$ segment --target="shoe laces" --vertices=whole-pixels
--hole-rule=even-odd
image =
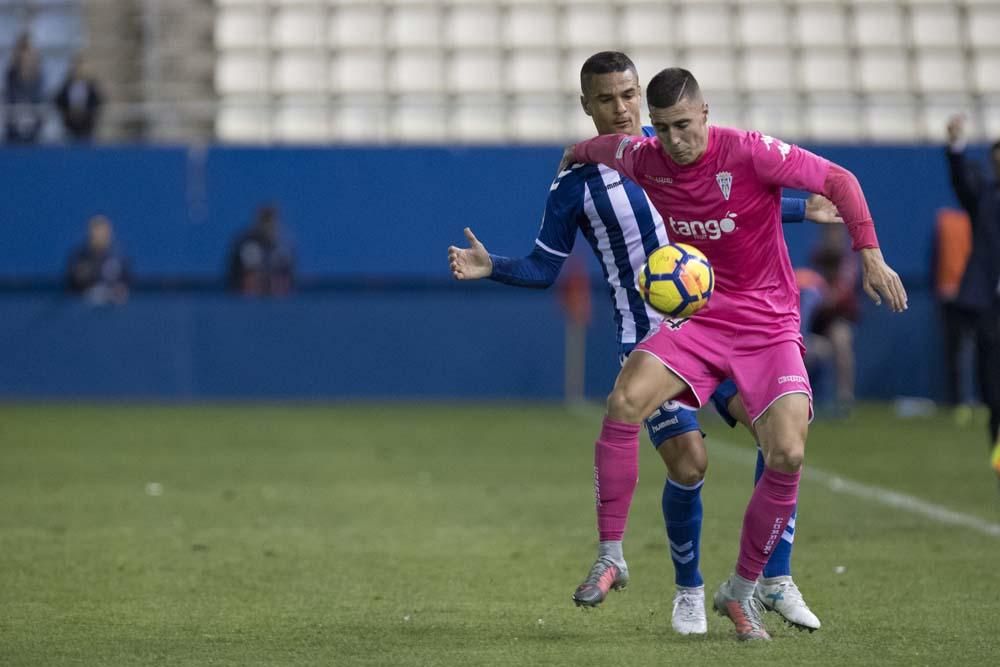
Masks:
[[[600,580],[607,570],[612,567],[619,571],[621,570],[615,563],[608,558],[601,556],[593,565],[584,583],[584,584],[597,585]]]
[[[678,591],[675,597],[674,604],[675,611],[679,610],[683,620],[688,621],[695,621],[700,619],[703,614],[699,614],[698,605],[703,603],[703,597],[695,594],[689,591]]]
[[[762,618],[764,614],[764,609],[762,604],[755,596],[747,600],[740,600],[738,602],[747,620],[755,630],[764,630]]]

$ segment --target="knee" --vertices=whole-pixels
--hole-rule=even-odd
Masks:
[[[649,415],[644,413],[644,403],[635,391],[631,390],[628,385],[616,386],[607,399],[607,413],[609,417],[618,421],[633,423],[640,423]]]
[[[693,486],[701,482],[705,477],[707,466],[707,460],[698,460],[694,458],[681,458],[668,466],[668,476],[672,481],[685,486]]]
[[[805,443],[804,439],[792,439],[786,440],[777,446],[771,447],[765,457],[767,467],[778,471],[791,473],[798,472],[804,463]]]
[[[670,438],[660,446],[659,452],[667,468],[669,478],[676,483],[686,486],[696,485],[704,479],[707,468],[707,453],[700,432],[689,432]]]

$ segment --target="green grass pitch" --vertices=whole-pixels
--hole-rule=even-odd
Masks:
[[[673,584],[659,507],[664,467],[643,437],[640,479],[625,545],[632,576],[630,590],[612,594],[600,610],[575,609],[569,597],[592,563],[596,540],[592,493],[592,443],[599,426],[599,409],[573,413],[559,406],[388,404],[331,406],[0,406],[0,665],[17,665],[777,665],[994,665],[1000,655],[1000,538],[885,506],[806,480],[802,485],[794,567],[797,582],[824,625],[816,634],[799,633],[766,616],[775,641],[745,646],[735,641],[728,621],[711,615],[707,637],[679,638],[669,628]],[[983,424],[957,429],[945,418],[896,419],[885,406],[865,406],[851,421],[815,423],[807,452],[807,466],[913,496],[994,525],[1000,521],[1000,492],[988,465]],[[702,566],[710,593],[734,565],[740,521],[752,485],[753,451],[748,437],[713,420],[706,425],[710,435]]]

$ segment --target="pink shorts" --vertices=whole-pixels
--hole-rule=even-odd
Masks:
[[[719,325],[716,321],[693,318],[676,322],[664,321],[658,329],[648,335],[634,350],[652,354],[687,384],[689,389],[674,399],[692,409],[701,407],[725,379],[733,378],[753,423],[779,398],[791,393],[805,393],[810,399],[810,420],[812,416],[812,393],[803,358],[805,349],[798,331],[763,331]]]

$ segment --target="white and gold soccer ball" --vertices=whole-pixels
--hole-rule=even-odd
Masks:
[[[700,310],[708,301],[714,289],[714,272],[705,255],[695,247],[685,244],[669,244],[658,248],[648,256],[637,277],[637,287],[644,300],[657,311],[670,318],[687,318]]]

